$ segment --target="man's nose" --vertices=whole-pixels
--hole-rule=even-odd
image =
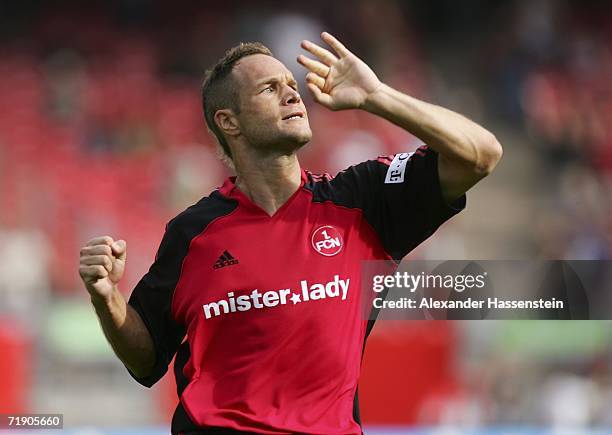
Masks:
[[[284,96],[283,100],[283,104],[294,104],[298,103],[302,100],[301,99],[300,95],[296,90],[289,86],[287,86],[287,89]]]

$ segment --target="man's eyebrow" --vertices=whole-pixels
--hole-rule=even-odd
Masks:
[[[257,82],[257,87],[261,86],[261,85],[273,83],[278,82],[279,80],[277,76],[273,76],[275,77],[269,77],[261,80]]]
[[[265,78],[261,80],[257,83],[256,87],[259,87],[265,84],[269,84],[276,83],[280,82],[282,80],[277,76],[273,76],[271,77]],[[289,84],[296,85],[297,87],[297,82],[294,77],[291,76],[287,81]]]

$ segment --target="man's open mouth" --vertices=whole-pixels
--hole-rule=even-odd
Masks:
[[[304,117],[304,113],[302,112],[294,112],[282,118],[282,120],[303,119]]]

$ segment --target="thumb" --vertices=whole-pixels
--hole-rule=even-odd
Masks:
[[[114,256],[119,260],[125,261],[126,260],[127,252],[127,246],[125,241],[123,240],[116,240],[111,246],[112,251]]]

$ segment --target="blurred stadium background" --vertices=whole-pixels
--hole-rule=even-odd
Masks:
[[[505,147],[505,156],[495,174],[469,193],[468,209],[412,254],[418,259],[611,259],[612,238],[612,3],[601,1],[448,1],[256,1],[218,2],[133,0],[102,2],[0,1],[0,392],[0,412],[63,412],[65,427],[76,433],[165,433],[176,399],[170,377],[149,391],[133,382],[107,346],[77,275],[78,249],[90,238],[103,233],[128,240],[128,270],[121,289],[127,294],[151,263],[166,221],[219,185],[228,172],[217,159],[214,142],[206,132],[201,111],[199,84],[203,69],[240,40],[262,40],[301,78],[304,74],[295,61],[301,39],[317,40],[320,30],[330,30],[390,84],[410,94],[464,113],[493,130]],[[600,321],[473,321],[451,322],[379,322],[368,342],[360,391],[362,414],[370,433],[431,433],[425,428],[437,427],[439,433],[538,433],[559,428],[587,429],[600,434],[612,427],[612,323]],[[356,111],[330,113],[305,96],[314,132],[313,140],[300,155],[305,168],[333,173],[358,161],[417,147],[415,139],[386,122]]]

